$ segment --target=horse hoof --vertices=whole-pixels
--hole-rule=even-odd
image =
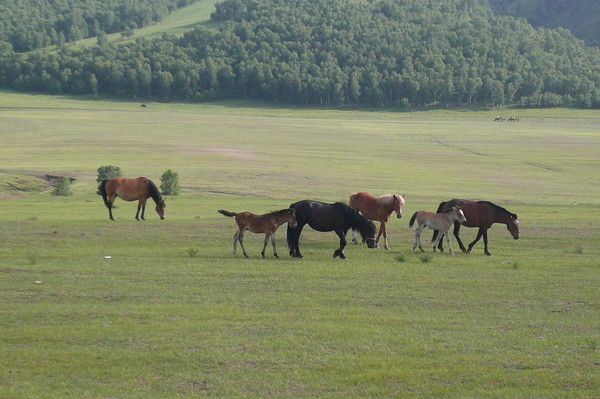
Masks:
[[[265,254],[261,252],[261,255],[263,259],[265,258]]]
[[[249,258],[249,255],[248,257],[247,253],[242,254],[245,256],[243,257]]]
[[[489,252],[485,252],[486,257],[487,256],[491,256],[492,254]]]
[[[387,246],[385,246],[384,249],[388,251],[391,249]]]
[[[274,257],[277,258],[279,258],[277,253],[274,253]]]
[[[347,259],[345,255],[342,253],[339,255],[340,259],[346,260]]]

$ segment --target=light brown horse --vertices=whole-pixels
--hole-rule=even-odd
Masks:
[[[433,246],[433,251],[435,252],[439,241],[445,236],[447,241],[450,254],[454,255],[450,242],[449,233],[450,227],[453,226],[454,222],[462,223],[466,222],[466,218],[462,210],[456,207],[452,207],[450,211],[445,213],[436,213],[424,211],[419,211],[414,213],[410,220],[409,225],[411,229],[416,219],[417,225],[415,232],[415,239],[413,247],[413,251],[417,248],[417,244],[422,253],[424,251],[421,244],[421,234],[425,227],[435,230],[439,230],[443,234],[439,234]]]
[[[400,195],[396,194],[388,194],[376,197],[367,192],[360,192],[350,195],[349,206],[369,219],[380,222],[380,228],[376,240],[377,244],[382,234],[384,238],[384,249],[389,250],[386,225],[392,212],[396,212],[397,218],[401,218],[405,201],[405,194]],[[357,244],[355,233],[353,229],[353,242]]]
[[[141,219],[145,220],[144,216],[145,212],[146,202],[150,196],[156,204],[155,209],[161,219],[164,219],[164,210],[166,205],[156,185],[149,179],[145,177],[139,177],[137,178],[114,178],[103,181],[100,185],[100,192],[105,204],[109,211],[109,218],[114,221],[112,211],[114,200],[118,197],[125,201],[138,201],[138,205],[135,219],[139,221],[140,208],[141,210]]]
[[[248,212],[235,213],[224,210],[219,210],[218,212],[228,217],[234,217],[239,230],[234,234],[233,241],[233,254],[235,255],[237,251],[237,242],[239,241],[244,256],[248,257],[243,244],[244,231],[248,230],[254,233],[265,233],[264,245],[261,254],[264,259],[265,255],[265,250],[270,238],[272,244],[275,258],[279,258],[276,251],[275,234],[279,226],[287,222],[292,229],[297,226],[296,218],[294,209],[283,209],[278,211],[273,212],[262,215],[258,215]]]

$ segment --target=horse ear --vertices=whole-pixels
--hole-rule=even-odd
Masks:
[[[405,193],[400,196],[404,199],[406,199],[406,194]]]

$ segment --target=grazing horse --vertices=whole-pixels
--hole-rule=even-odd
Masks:
[[[350,207],[370,219],[380,222],[380,228],[376,240],[376,247],[382,234],[384,238],[384,248],[389,251],[386,224],[389,220],[391,213],[395,211],[398,219],[402,217],[403,206],[405,205],[405,194],[401,195],[395,194],[387,194],[382,196],[376,197],[367,192],[359,192],[351,195],[349,202]],[[355,230],[352,230],[352,241],[356,244],[358,243],[356,239]]]
[[[276,231],[280,225],[287,222],[289,226],[295,227],[297,225],[295,215],[294,209],[283,209],[263,215],[258,215],[248,212],[235,213],[224,210],[219,210],[218,212],[228,217],[235,217],[235,221],[238,227],[238,231],[234,234],[233,241],[233,254],[235,255],[237,251],[237,242],[239,241],[244,256],[248,257],[243,244],[244,231],[248,230],[254,233],[265,233],[264,245],[261,254],[265,259],[265,250],[270,238],[272,244],[275,258],[279,258],[276,250],[275,235]]]
[[[484,241],[484,251],[485,255],[490,256],[491,254],[488,250],[488,241],[487,230],[495,223],[499,223],[506,224],[507,228],[515,240],[520,238],[519,225],[518,216],[499,206],[491,202],[485,201],[473,201],[458,199],[453,199],[449,201],[440,203],[437,213],[445,212],[455,206],[461,207],[467,219],[463,226],[470,227],[477,227],[479,230],[476,239],[465,248],[460,238],[460,223],[455,222],[454,227],[454,234],[462,251],[466,253],[470,253],[474,245],[483,237]],[[433,236],[432,241],[436,239],[438,232],[436,231]],[[439,245],[440,250],[443,250],[441,241]]]
[[[100,185],[100,192],[105,204],[109,211],[109,218],[114,221],[112,211],[114,200],[118,197],[125,201],[138,201],[138,205],[135,219],[139,221],[140,208],[141,210],[141,219],[144,220],[146,201],[150,196],[156,204],[156,211],[160,217],[160,219],[164,219],[164,210],[166,205],[157,187],[151,180],[144,177],[136,178],[114,178],[103,181]]]
[[[415,239],[413,247],[413,251],[417,248],[417,244],[422,253],[424,251],[421,244],[421,234],[425,227],[443,232],[438,236],[433,246],[433,250],[435,253],[438,242],[445,236],[448,244],[449,250],[451,255],[454,255],[450,244],[449,233],[450,227],[455,223],[463,223],[467,220],[462,210],[457,207],[452,207],[450,211],[443,213],[435,213],[424,211],[419,211],[414,213],[410,220],[409,225],[411,229],[416,219],[417,225],[415,232]]]
[[[309,200],[303,200],[289,205],[296,211],[297,227],[288,226],[287,233],[287,238],[289,250],[292,257],[302,258],[299,247],[299,239],[303,228],[307,224],[314,229],[321,232],[335,231],[340,239],[340,246],[333,254],[334,258],[338,256],[342,259],[347,259],[343,252],[347,242],[345,236],[350,228],[357,229],[369,248],[375,248],[375,237],[376,227],[374,223],[370,220],[345,204],[338,202],[331,204]]]
[[[494,122],[505,122],[506,120],[505,118],[501,116],[497,116],[494,120]]]

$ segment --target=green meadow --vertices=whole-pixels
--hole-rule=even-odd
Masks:
[[[439,110],[410,112],[283,108],[244,103],[181,104],[121,102],[0,92],[0,397],[5,398],[159,398],[209,396],[246,397],[598,397],[600,381],[600,112],[575,110]],[[287,253],[284,225],[276,235],[280,259],[274,259],[269,245],[266,259],[260,259],[263,236],[248,234],[244,243],[251,259],[231,254],[235,222],[216,213],[218,209],[262,213],[282,208],[302,198],[345,202],[352,192],[406,193],[405,217],[390,221],[390,251],[349,244],[345,251],[349,260],[331,259],[339,243],[334,233],[317,233],[306,227],[300,245],[305,259],[291,259]],[[478,243],[472,254],[411,253],[413,235],[407,221],[415,210],[435,210],[439,202],[453,197],[490,200],[520,215],[522,239],[514,241],[503,225],[490,229],[490,257],[483,256],[483,242]],[[134,220],[136,205],[117,200],[113,223],[96,190],[96,169],[103,165],[119,165],[127,176],[147,176],[156,182],[168,167],[179,172],[182,195],[167,198],[166,220],[160,221],[150,201],[144,222]],[[55,197],[49,184],[38,177],[47,174],[73,176],[72,197]],[[497,114],[520,116],[520,123],[493,123]],[[477,231],[463,228],[463,240],[468,244]]]

